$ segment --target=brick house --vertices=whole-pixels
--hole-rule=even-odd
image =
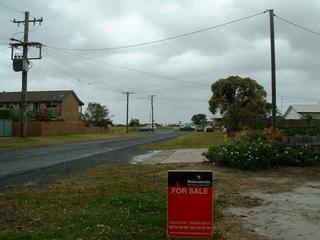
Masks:
[[[45,114],[52,119],[56,119],[60,118],[67,122],[75,122],[79,120],[80,116],[81,109],[84,104],[77,96],[73,90],[63,90],[61,91],[29,91],[27,96],[28,108],[28,112],[35,115],[40,113]],[[21,103],[21,92],[0,92],[0,110],[7,109],[15,112],[19,114]]]

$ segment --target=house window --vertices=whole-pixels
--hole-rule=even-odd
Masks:
[[[58,106],[58,104],[56,103],[47,103],[46,106],[48,108],[57,108]]]

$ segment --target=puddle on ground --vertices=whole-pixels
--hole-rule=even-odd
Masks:
[[[162,150],[154,150],[147,152],[147,153],[136,156],[132,158],[129,162],[131,164],[138,164],[143,162],[147,160],[152,157],[158,153],[162,152],[160,151]]]
[[[283,184],[287,183],[291,181],[290,179],[285,177],[279,178],[280,177],[275,178],[267,177],[257,177],[255,178],[254,179],[254,180],[262,182],[270,182],[278,184]]]
[[[320,182],[307,182],[302,186],[297,188],[290,192],[285,192],[273,194],[269,194],[258,192],[252,192],[247,194],[252,197],[257,197],[264,200],[265,204],[261,206],[250,208],[229,208],[228,211],[242,218],[247,221],[246,228],[253,229],[259,234],[277,240],[320,240]]]

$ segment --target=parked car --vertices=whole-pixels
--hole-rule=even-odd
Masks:
[[[204,130],[206,132],[213,132],[213,128],[210,124],[210,126],[206,126]]]
[[[191,123],[184,123],[186,124],[181,124],[180,126],[180,130],[183,131],[194,131],[194,129]]]
[[[196,132],[200,132],[204,131],[203,125],[194,125],[192,126],[193,128]]]
[[[152,126],[151,125],[148,125],[144,126],[138,129],[137,131],[140,132],[152,131]],[[153,129],[154,130],[158,129],[157,128],[154,124]]]

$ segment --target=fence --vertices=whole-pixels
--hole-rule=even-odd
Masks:
[[[59,122],[29,121],[27,125],[27,133],[28,137],[35,136],[50,136],[54,135],[73,134],[98,133],[102,133],[106,132],[106,128],[94,127],[86,127],[84,122]],[[14,132],[16,136],[19,136],[20,132],[20,123],[18,122],[14,122]]]
[[[13,121],[10,119],[0,119],[0,137],[8,137],[13,135]]]
[[[320,154],[320,135],[316,136],[289,136],[291,137],[286,136],[282,138],[282,142],[288,145],[307,145],[311,147],[316,154]]]

